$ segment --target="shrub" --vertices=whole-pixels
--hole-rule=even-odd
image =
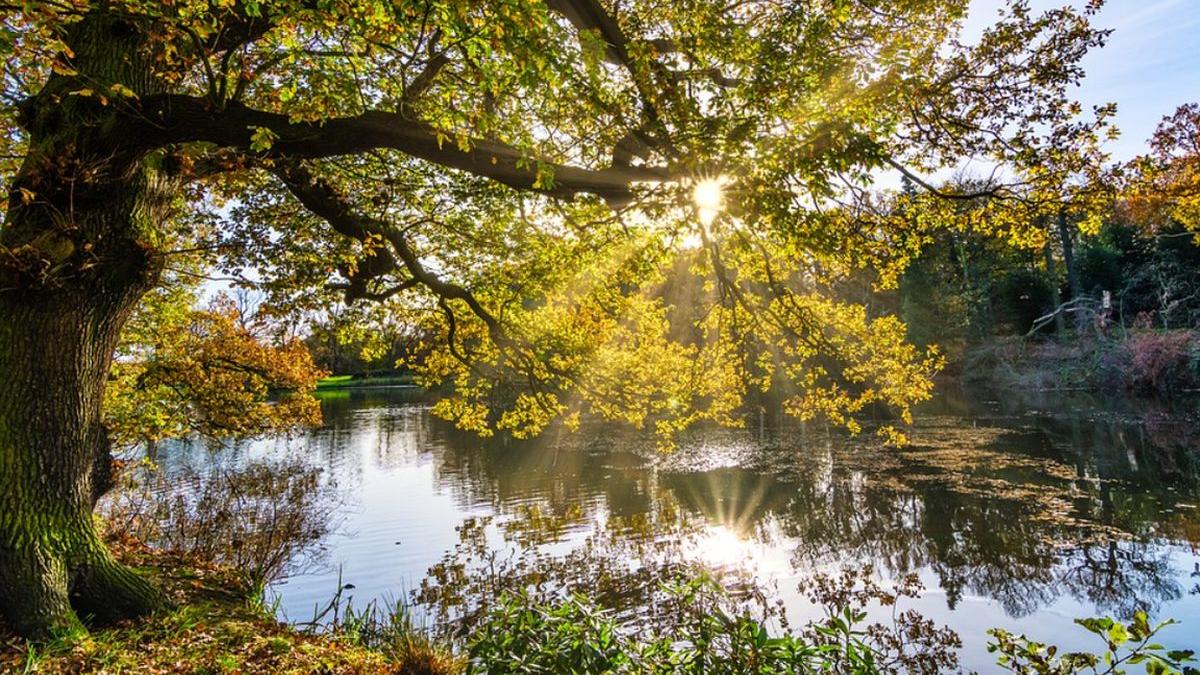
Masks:
[[[997,322],[1007,327],[1008,331],[1021,336],[1028,332],[1036,320],[1054,308],[1052,297],[1053,291],[1048,281],[1039,273],[1026,270],[1013,270],[1003,276],[994,291],[993,302]],[[1053,329],[1051,324],[1046,330]]]
[[[805,586],[813,599],[826,607],[826,617],[792,633],[781,618],[782,631],[772,634],[766,617],[755,616],[731,599],[720,585],[705,577],[672,584],[668,590],[679,598],[682,612],[671,620],[649,627],[633,619],[621,620],[582,595],[543,599],[527,593],[508,594],[493,606],[468,640],[469,673],[507,674],[512,673],[703,673],[715,675],[749,673],[936,673],[957,668],[958,636],[947,629],[938,629],[915,613],[894,614],[892,625],[865,624],[867,604],[894,605],[899,597],[912,597],[920,588],[915,579],[906,579],[895,591],[886,591],[871,581],[869,567],[835,576],[820,576]]]
[[[334,501],[331,486],[322,479],[320,470],[297,462],[259,462],[234,470],[214,468],[201,472],[189,466],[168,475],[147,461],[126,474],[123,485],[106,498],[98,509],[110,532],[129,535],[152,546],[232,568],[242,574],[251,585],[259,588],[310,558],[333,524]]]
[[[1076,619],[1076,623],[1100,638],[1106,646],[1103,653],[1077,652],[1060,653],[1056,646],[1040,643],[996,628],[989,631],[995,640],[988,645],[988,651],[999,654],[997,663],[1008,671],[1025,675],[1073,675],[1077,673],[1093,673],[1101,675],[1124,673],[1126,665],[1138,666],[1153,675],[1171,675],[1200,673],[1188,664],[1195,662],[1193,650],[1170,650],[1151,641],[1162,629],[1177,622],[1170,620],[1151,626],[1145,612],[1138,611],[1127,625],[1109,618]]]
[[[1126,341],[1125,348],[1129,354],[1128,368],[1124,378],[1126,388],[1139,393],[1167,393],[1200,386],[1200,372],[1197,368],[1197,355],[1200,351],[1200,346],[1193,331],[1181,330],[1164,332],[1138,332]]]
[[[786,630],[772,635],[764,623],[746,614],[728,614],[721,606],[719,587],[702,580],[685,583],[675,590],[685,596],[693,610],[682,621],[648,632],[618,620],[583,596],[576,595],[552,601],[538,600],[526,594],[507,596],[492,608],[469,642],[467,672],[500,675],[521,673],[654,673],[728,675],[790,673],[853,673],[860,675],[891,673],[939,673],[957,670],[957,660],[896,658],[895,645],[879,639],[876,627],[861,628],[864,614],[855,607],[857,591],[833,594],[831,600],[849,603],[795,634]],[[1132,665],[1156,675],[1195,675],[1192,650],[1170,650],[1152,641],[1162,629],[1176,622],[1168,620],[1152,627],[1145,613],[1139,611],[1128,625],[1103,617],[1075,621],[1104,640],[1104,652],[1068,652],[995,628],[987,650],[998,654],[997,664],[1005,670],[1023,675],[1117,675]],[[894,633],[894,639],[920,644],[920,635],[907,629]],[[958,645],[957,640],[925,649],[926,653],[946,652],[948,644]]]

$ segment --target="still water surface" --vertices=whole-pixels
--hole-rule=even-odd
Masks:
[[[234,464],[262,457],[298,458],[322,468],[340,502],[338,522],[315,560],[274,585],[284,617],[303,622],[338,589],[338,579],[353,586],[354,603],[424,600],[414,611],[428,623],[480,586],[479,577],[524,569],[575,582],[618,577],[617,584],[653,583],[637,570],[679,559],[752,576],[768,595],[783,601],[792,620],[815,618],[819,613],[795,587],[814,571],[871,563],[884,581],[915,572],[925,584],[924,594],[906,605],[956,629],[964,639],[963,666],[992,672],[984,631],[994,625],[1072,646],[1099,647],[1071,619],[1101,614],[1127,616],[1139,608],[1184,622],[1163,635],[1170,647],[1200,647],[1200,432],[1194,410],[1117,409],[1092,400],[1054,397],[1018,403],[984,395],[948,394],[923,407],[905,449],[889,449],[814,427],[752,419],[745,429],[693,431],[669,457],[655,453],[652,439],[598,424],[524,443],[482,442],[432,418],[409,389],[339,392],[323,400],[326,427],[301,437],[246,444],[213,452],[197,445],[173,445],[161,459],[163,465]]]

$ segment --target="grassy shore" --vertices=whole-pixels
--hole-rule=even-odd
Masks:
[[[718,675],[739,673],[852,672],[870,674],[889,672],[940,672],[957,670],[958,634],[904,611],[890,625],[861,626],[866,603],[920,595],[919,582],[898,591],[872,584],[868,566],[862,584],[845,571],[812,587],[836,594],[847,607],[830,609],[829,618],[847,622],[818,621],[774,636],[710,580],[698,577],[670,585],[680,615],[660,627],[620,619],[583,596],[538,601],[523,593],[504,596],[472,631],[465,646],[477,673],[642,672]],[[0,628],[0,673],[137,673],[141,674],[392,673],[400,675],[457,675],[467,671],[466,657],[457,657],[396,616],[349,615],[324,633],[307,632],[278,622],[238,576],[227,569],[164,553],[128,540],[112,542],[118,557],[158,583],[171,597],[175,608],[148,618],[34,646]],[[1000,630],[989,631],[990,643],[1014,672],[1082,673],[1095,663],[1152,662],[1149,672],[1184,673],[1194,654],[1147,643],[1171,621],[1153,625],[1141,611],[1126,626],[1105,617],[1076,621],[1108,647],[1106,652],[1056,655],[1043,645]]]
[[[322,379],[317,382],[317,390],[322,391],[364,387],[397,386],[415,386],[414,376],[407,375],[382,375],[378,376],[364,375],[333,375]]]
[[[436,675],[461,672],[462,664],[446,653],[417,640],[402,641],[385,649],[362,647],[348,635],[313,634],[296,630],[277,621],[231,571],[146,548],[133,542],[116,542],[115,548],[123,561],[150,577],[169,593],[176,608],[137,622],[93,630],[87,637],[63,639],[35,646],[15,637],[0,622],[0,672],[39,673],[384,673]]]

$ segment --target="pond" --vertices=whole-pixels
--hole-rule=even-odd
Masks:
[[[815,572],[869,563],[885,582],[913,572],[924,583],[924,593],[905,605],[960,632],[962,665],[985,673],[995,669],[984,647],[988,627],[1002,627],[1070,647],[1101,647],[1071,619],[1102,614],[1128,616],[1139,608],[1184,622],[1163,635],[1169,647],[1200,647],[1200,496],[1200,430],[1193,407],[1177,410],[1124,406],[1057,394],[1026,400],[951,390],[920,409],[905,449],[883,448],[868,437],[849,438],[820,426],[776,422],[766,414],[750,419],[744,429],[702,429],[684,435],[675,454],[658,454],[651,438],[598,423],[524,442],[481,441],[433,418],[411,389],[338,391],[322,400],[327,426],[306,435],[210,450],[193,443],[163,447],[162,465],[244,462],[256,457],[298,457],[321,468],[339,500],[338,521],[315,560],[272,585],[282,617],[306,621],[345,583],[356,604],[420,600],[413,610],[420,622],[435,623],[468,612],[472,598],[504,575],[552,583],[597,584],[596,591],[622,597],[633,612],[660,570],[680,560],[742,575],[783,605],[792,621],[820,616],[795,585]]]

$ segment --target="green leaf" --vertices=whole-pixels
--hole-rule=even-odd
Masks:
[[[1091,632],[1100,635],[1105,634],[1113,625],[1113,620],[1107,617],[1098,618],[1076,619],[1075,623],[1085,628]]]
[[[1115,623],[1108,631],[1108,639],[1113,645],[1120,646],[1129,640],[1129,632],[1123,624]]]
[[[250,146],[251,150],[258,152],[264,152],[272,148],[279,136],[272,130],[265,127],[249,127],[252,131]]]

